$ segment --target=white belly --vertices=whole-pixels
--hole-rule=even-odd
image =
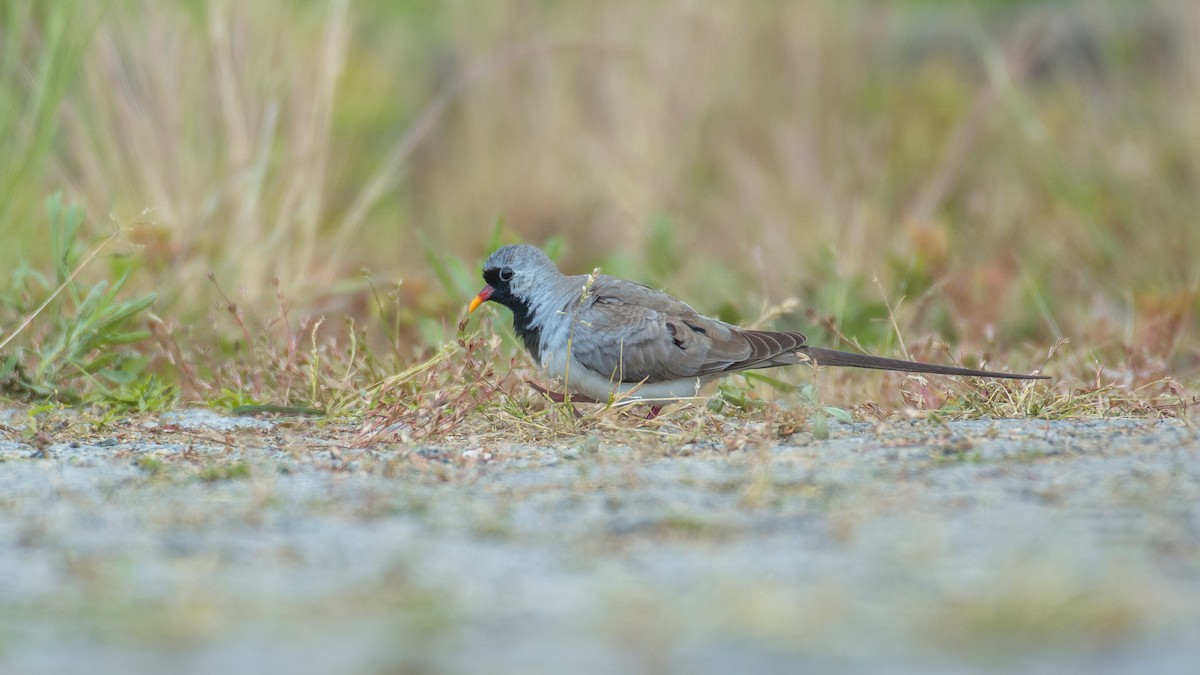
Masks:
[[[617,381],[600,375],[588,369],[573,358],[568,359],[563,352],[543,352],[541,364],[546,373],[560,380],[570,392],[579,394],[600,402],[620,399],[646,401],[671,400],[696,396],[704,382],[699,378],[688,378],[659,382],[630,383]]]

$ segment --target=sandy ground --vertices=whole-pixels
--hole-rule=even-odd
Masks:
[[[1182,422],[1145,420],[915,422],[837,425],[826,442],[800,436],[731,452],[717,439],[654,454],[577,438],[549,447],[347,449],[312,421],[272,422],[195,411],[171,415],[75,443],[24,439],[21,413],[9,413],[0,440],[0,668],[1,673],[618,673],[826,672],[917,673],[1000,672],[1197,673],[1200,663],[1200,436]]]

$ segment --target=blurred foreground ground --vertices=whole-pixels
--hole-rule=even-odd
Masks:
[[[96,673],[793,672],[799,667],[888,673],[1013,672],[1195,673],[1200,662],[1200,436],[1183,421],[990,421],[835,425],[831,440],[815,441],[802,434],[736,452],[706,441],[658,451],[633,450],[586,438],[551,447],[347,448],[348,431],[308,422],[268,422],[187,412],[115,426],[85,442],[52,442],[40,450],[19,440],[0,441],[0,669],[5,673],[92,672]]]

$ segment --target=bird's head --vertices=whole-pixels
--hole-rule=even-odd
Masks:
[[[533,246],[521,244],[504,246],[492,253],[484,263],[482,276],[487,284],[471,302],[468,309],[471,313],[485,301],[495,301],[513,310],[517,304],[527,305],[540,288],[544,288],[560,274],[553,262],[539,249]]]

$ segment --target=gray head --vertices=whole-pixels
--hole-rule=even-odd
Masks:
[[[526,306],[539,289],[544,289],[563,276],[553,262],[539,249],[529,245],[520,244],[504,246],[492,253],[485,262],[483,268],[483,277],[487,285],[472,302],[470,308],[471,312],[486,300],[495,301],[517,312],[522,304]]]

